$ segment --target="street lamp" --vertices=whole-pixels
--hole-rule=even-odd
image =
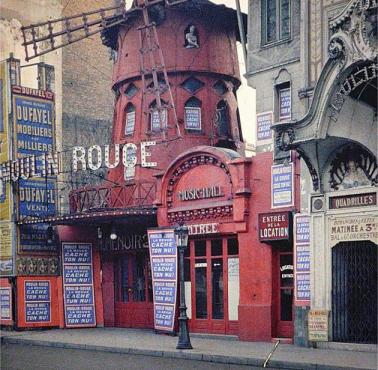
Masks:
[[[188,243],[188,229],[185,225],[181,225],[175,229],[175,239],[179,254],[179,273],[180,293],[179,322],[179,339],[177,344],[176,349],[191,349],[193,348],[190,341],[188,326],[188,318],[186,312],[185,296],[184,273],[184,253]]]

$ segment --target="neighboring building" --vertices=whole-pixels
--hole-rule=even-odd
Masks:
[[[268,132],[270,123],[274,129],[274,150],[277,163],[285,151],[295,150],[303,160],[301,174],[302,193],[301,210],[310,213],[311,239],[306,259],[310,265],[309,295],[304,300],[300,296],[300,265],[297,259],[294,270],[296,277],[295,324],[294,342],[298,344],[326,341],[361,343],[377,343],[377,190],[377,63],[377,5],[375,1],[343,1],[251,0],[249,20],[249,60],[247,75],[251,85],[257,87],[257,122],[262,114],[261,127]],[[269,150],[262,134],[261,146],[257,141],[258,150]],[[262,115],[266,112],[274,112],[272,121]],[[314,330],[314,319],[321,323],[319,331]],[[282,115],[287,103],[292,113]],[[300,254],[307,245],[300,245],[296,252]],[[291,90],[291,98],[286,98],[288,86]]]

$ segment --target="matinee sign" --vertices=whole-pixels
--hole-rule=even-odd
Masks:
[[[92,254],[92,245],[79,243],[62,243],[63,274],[65,321],[67,327],[89,327],[96,326],[96,319],[94,295],[93,273]]]
[[[259,240],[263,241],[290,240],[290,226],[291,216],[290,212],[278,212],[274,213],[269,213],[259,214]]]
[[[149,245],[151,265],[153,290],[154,312],[154,325],[155,329],[167,332],[174,332],[174,327],[176,306],[177,286],[177,251],[173,229],[161,229],[159,230],[148,230]]]

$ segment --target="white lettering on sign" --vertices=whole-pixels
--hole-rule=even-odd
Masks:
[[[215,223],[210,223],[206,224],[201,224],[187,225],[189,230],[189,235],[195,235],[212,234],[217,233],[219,232],[218,228],[219,224]]]
[[[185,190],[181,191],[178,192],[178,197],[180,201],[184,201],[201,199],[205,199],[210,198],[219,197],[224,195],[222,189],[222,187],[218,186],[213,186],[211,187],[206,187],[202,188]]]

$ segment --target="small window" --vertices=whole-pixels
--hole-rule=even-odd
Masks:
[[[190,93],[193,94],[195,93],[205,85],[203,82],[198,79],[194,77],[188,77],[181,85],[182,87]]]
[[[133,135],[135,126],[135,118],[136,116],[135,107],[133,104],[129,103],[126,108],[125,121],[125,128],[124,132],[125,136],[132,135]]]
[[[213,86],[216,92],[220,95],[224,95],[228,90],[226,84],[222,81],[217,81]]]
[[[291,30],[290,32],[291,24],[291,0],[262,0],[262,44],[267,44],[290,38]]]
[[[191,97],[185,104],[185,129],[187,130],[191,130],[200,131],[201,129],[201,101],[195,97]]]
[[[164,77],[165,76],[159,75],[158,78],[158,86],[161,91],[161,93],[164,93],[168,88],[168,86]],[[153,91],[154,87],[155,89],[154,83],[152,80],[147,86],[147,88]]]
[[[278,105],[277,110],[278,112],[279,122],[287,121],[291,119],[291,92],[290,83],[288,82],[276,86],[277,94],[277,99]]]
[[[221,100],[217,105],[216,110],[216,119],[218,130],[218,135],[220,136],[224,136],[228,137],[230,133],[229,130],[229,114],[228,105],[226,101],[225,100]]]
[[[130,83],[126,89],[125,91],[125,95],[129,98],[127,99],[132,99],[136,94],[138,90],[136,86],[132,83]]]
[[[185,48],[189,49],[194,48],[198,48],[200,47],[199,40],[199,34],[197,28],[193,25],[189,25],[185,30],[185,37],[184,44]]]
[[[156,101],[154,101],[150,106],[150,130],[153,132],[158,132],[162,130],[167,128],[167,109],[165,108],[166,104],[162,101],[162,107],[159,112]]]
[[[126,155],[126,162],[130,165],[124,167],[124,177],[125,181],[129,181],[134,179],[135,175],[135,167],[137,159],[136,158],[136,148],[133,146],[131,146],[127,148]]]

